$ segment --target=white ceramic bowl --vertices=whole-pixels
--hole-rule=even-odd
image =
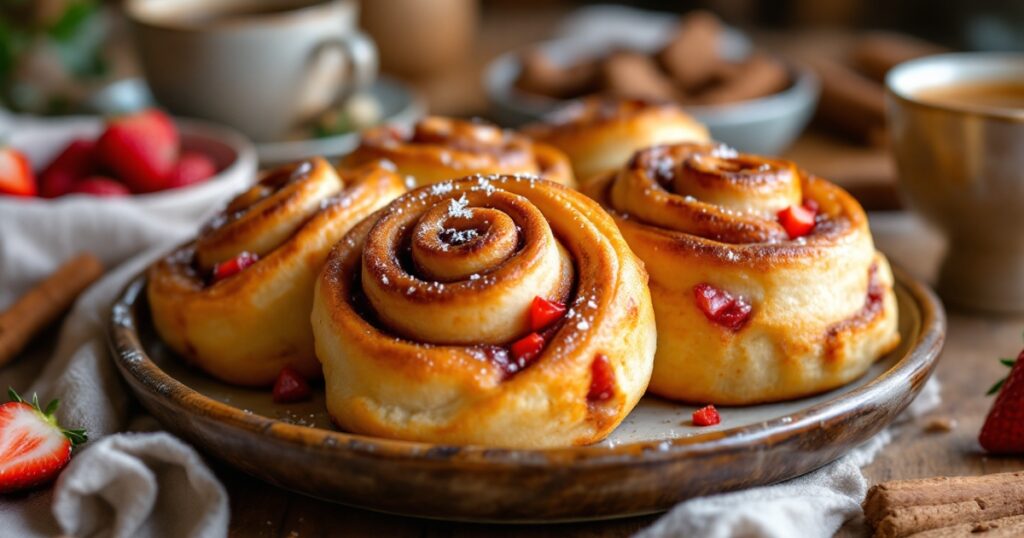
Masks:
[[[813,72],[804,67],[789,65],[793,84],[781,92],[753,100],[713,106],[685,106],[686,111],[708,127],[713,138],[745,152],[760,154],[776,155],[789,146],[804,129],[814,112],[819,92],[819,82]],[[517,124],[540,119],[545,115],[565,105],[569,102],[519,91],[513,86],[521,70],[520,52],[509,52],[495,59],[484,72],[484,83],[489,97],[502,121]],[[562,38],[534,46],[560,65],[570,65],[584,58],[599,56],[612,47],[612,43],[598,44],[589,39]],[[724,33],[720,51],[725,58],[741,59],[749,53],[750,45],[747,39],[736,30],[730,29]],[[668,38],[667,34],[657,41],[649,39],[629,45],[633,50],[652,51],[661,47]]]
[[[164,201],[183,196],[195,196],[203,191],[224,190],[227,182],[234,185],[234,190],[240,190],[255,179],[257,167],[256,151],[253,144],[236,131],[197,120],[185,119],[176,119],[183,150],[198,151],[210,157],[217,166],[218,174],[203,183],[181,188],[150,193],[132,195],[130,199],[139,203],[150,203]],[[103,130],[103,119],[96,117],[77,116],[48,119],[13,120],[8,126],[6,135],[8,145],[25,153],[37,175],[72,141],[80,138],[97,139]],[[59,203],[62,199],[93,197],[73,194],[50,200],[39,199],[40,203]],[[97,199],[97,204],[105,201]]]

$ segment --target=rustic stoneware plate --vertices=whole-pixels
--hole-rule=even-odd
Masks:
[[[722,424],[700,429],[689,424],[693,408],[648,396],[608,440],[594,446],[547,450],[513,450],[471,446],[446,446],[387,440],[339,432],[329,424],[321,389],[312,401],[285,405],[272,403],[269,391],[229,387],[183,365],[155,334],[148,314],[144,276],[132,281],[114,306],[110,326],[110,342],[117,365],[142,404],[168,428],[207,453],[270,483],[312,496],[370,509],[427,517],[487,521],[552,521],[618,517],[661,511],[686,498],[776,482],[804,474],[838,458],[885,427],[914,398],[934,368],[944,338],[945,316],[941,305],[930,290],[902,273],[896,272],[902,346],[876,364],[862,379],[835,391],[789,403],[722,409]]]

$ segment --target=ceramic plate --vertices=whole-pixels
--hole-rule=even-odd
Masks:
[[[339,432],[329,424],[321,388],[312,401],[288,405],[273,404],[269,391],[236,388],[218,382],[182,364],[155,334],[147,311],[144,276],[132,281],[114,306],[110,324],[110,342],[117,365],[142,404],[169,429],[211,455],[263,480],[304,494],[369,509],[426,517],[486,521],[556,521],[617,517],[662,511],[687,498],[777,482],[804,474],[838,458],[885,427],[914,398],[934,368],[944,338],[945,318],[941,305],[928,288],[897,271],[901,347],[875,364],[863,378],[847,386],[818,396],[778,404],[722,409],[722,424],[700,429],[689,424],[693,408],[648,396],[607,440],[594,446],[544,450],[516,450],[469,446],[448,446],[388,440]]]

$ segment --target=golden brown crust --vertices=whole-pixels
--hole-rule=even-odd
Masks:
[[[660,339],[650,390],[662,396],[699,403],[748,404],[793,398],[835,388],[858,377],[878,358],[898,344],[897,316],[892,274],[884,256],[875,251],[864,211],[844,190],[824,180],[804,174],[785,161],[738,154],[721,146],[690,144],[650,148],[638,153],[621,171],[600,176],[584,190],[613,214],[626,240],[647,266]],[[737,330],[713,321],[698,305],[695,288],[703,283],[743,299],[752,307],[748,320]],[[776,218],[778,210],[811,201],[819,207],[814,229],[807,235],[791,240]]]
[[[343,160],[343,165],[350,166],[381,159],[392,161],[400,175],[410,178],[412,185],[421,186],[475,174],[515,174],[534,175],[569,186],[576,185],[567,157],[555,148],[535,142],[521,135],[482,121],[471,121],[431,116],[419,121],[412,129],[384,126],[365,131],[359,146]]]
[[[320,369],[313,352],[312,333],[308,323],[314,281],[332,245],[359,220],[406,191],[401,177],[374,162],[358,170],[335,171],[325,160],[318,158],[270,171],[257,184],[234,199],[223,212],[202,229],[197,239],[154,264],[149,270],[148,296],[156,330],[178,354],[217,378],[233,384],[258,386],[271,384],[283,366],[291,366],[309,378],[320,377]],[[215,266],[244,252],[254,253],[260,258],[253,266],[222,280],[212,282],[211,271]]]
[[[681,142],[708,142],[710,137],[706,128],[673,104],[595,96],[569,105],[551,116],[547,122],[526,127],[523,131],[533,138],[562,150],[570,159],[576,179],[582,186],[598,174],[616,169],[624,164],[637,150],[656,145]]]
[[[586,197],[552,182],[511,176],[466,178],[419,189],[401,197],[354,228],[332,252],[317,283],[312,317],[318,358],[323,362],[329,411],[338,425],[356,433],[432,442],[525,447],[560,446],[591,443],[604,438],[635,405],[647,387],[655,344],[653,313],[644,270],[604,211]],[[515,363],[508,345],[530,332],[528,311],[535,296],[567,302],[567,316],[543,332],[546,346],[532,362]],[[609,399],[594,401],[588,396],[598,355],[607,357],[615,380]],[[417,241],[439,265],[442,280],[424,274],[413,252]],[[505,234],[514,234],[515,248],[507,250]]]

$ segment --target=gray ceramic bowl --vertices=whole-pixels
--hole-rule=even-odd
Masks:
[[[758,99],[716,106],[685,107],[688,112],[708,127],[713,138],[745,152],[772,155],[778,154],[790,145],[806,126],[814,111],[819,93],[819,84],[816,76],[808,69],[791,64],[793,84],[781,92]],[[484,72],[484,85],[500,122],[513,125],[537,120],[569,102],[521,92],[513,86],[521,70],[518,52],[509,52],[495,59]],[[558,64],[568,65],[580,59],[601,54],[602,50],[589,41],[566,38],[540,44],[536,46]],[[747,39],[733,29],[724,34],[722,53],[725,58],[740,59],[748,53],[750,46]]]

